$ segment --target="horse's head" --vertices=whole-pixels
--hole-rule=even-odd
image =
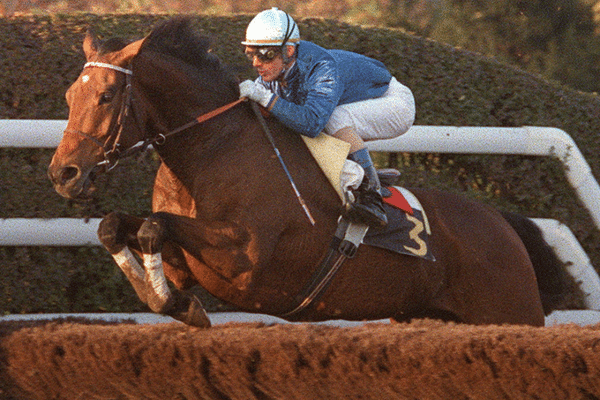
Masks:
[[[83,46],[87,61],[82,72],[66,93],[66,99],[69,106],[69,119],[63,138],[56,151],[49,167],[48,174],[57,192],[65,198],[88,198],[93,188],[93,180],[95,172],[101,166],[110,168],[117,160],[119,151],[129,148],[142,139],[142,133],[131,108],[132,87],[131,82],[132,71],[130,66],[133,58],[140,50],[142,40],[127,44],[122,41],[112,41],[101,44],[93,34],[87,33]]]
[[[131,154],[131,147],[143,140],[143,145],[133,149],[143,148],[147,144],[164,144],[164,138],[200,115],[237,99],[239,95],[237,80],[221,64],[217,57],[209,53],[210,39],[198,34],[188,18],[174,18],[158,26],[145,39],[130,43],[115,38],[102,43],[89,32],[84,41],[83,46],[87,61],[81,74],[68,90],[66,96],[70,111],[67,128],[49,167],[49,176],[57,192],[66,198],[88,198],[92,190],[95,173],[101,167],[112,167],[120,156]],[[222,134],[222,130],[210,129],[205,125],[205,131],[213,134],[193,136],[197,143],[211,139],[221,143],[215,133]],[[170,147],[178,157],[182,149],[188,147],[170,138],[168,142],[162,147],[164,153]]]

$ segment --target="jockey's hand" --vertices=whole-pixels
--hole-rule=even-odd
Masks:
[[[255,82],[251,80],[246,80],[241,82],[239,86],[240,90],[240,97],[245,97],[258,103],[262,106],[266,108],[274,94],[260,84]]]

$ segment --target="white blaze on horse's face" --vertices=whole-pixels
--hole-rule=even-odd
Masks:
[[[119,51],[99,55],[97,39],[89,34],[84,41],[84,49],[88,62],[78,78],[67,91],[66,98],[69,108],[69,119],[63,138],[54,155],[48,171],[49,176],[59,194],[67,198],[87,198],[93,190],[93,172],[99,164],[106,160],[106,152],[110,150],[117,139],[115,134],[126,91],[126,68],[139,50],[142,40],[127,46]],[[105,68],[101,65],[111,65],[117,68]]]

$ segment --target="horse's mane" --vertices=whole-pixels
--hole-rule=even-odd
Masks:
[[[143,45],[142,50],[146,49],[171,56],[198,69],[203,70],[208,69],[213,74],[219,71],[225,75],[225,80],[230,82],[234,80],[229,71],[225,68],[217,57],[209,52],[211,42],[210,38],[200,35],[197,29],[194,28],[189,17],[175,17],[162,23],[152,30],[145,40]]]

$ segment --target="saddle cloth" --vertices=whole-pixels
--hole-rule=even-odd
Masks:
[[[383,228],[370,228],[363,240],[364,244],[387,249],[400,254],[404,254],[435,261],[435,258],[431,251],[429,243],[431,232],[427,216],[418,199],[408,190],[404,188],[393,186],[384,189],[384,205],[388,219],[388,225]]]
[[[429,239],[431,233],[426,214],[418,199],[407,189],[395,186],[384,188],[384,205],[388,218],[388,225],[382,229],[370,228],[363,240],[364,244],[382,248],[398,253],[423,258],[434,261],[434,257],[430,250]],[[312,155],[325,174],[343,202],[344,196],[340,183],[342,170],[350,148],[349,144],[325,134],[321,134],[315,138],[302,137]]]

